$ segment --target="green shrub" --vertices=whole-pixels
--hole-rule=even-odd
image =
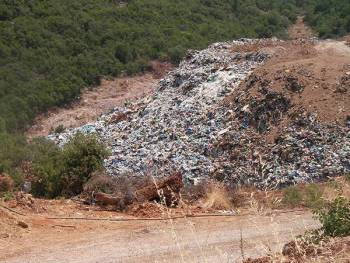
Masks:
[[[93,135],[88,135],[78,134],[68,142],[64,147],[62,153],[62,164],[63,168],[62,175],[62,193],[67,196],[78,194],[83,191],[83,185],[90,179],[93,172],[103,169],[103,162],[109,153],[103,144],[99,142],[98,138]]]
[[[305,195],[305,203],[307,207],[315,209],[320,208],[324,205],[323,194],[323,193],[319,186],[315,184],[310,184],[305,187],[305,192],[304,197]]]
[[[32,194],[38,197],[54,198],[60,195],[62,190],[61,178],[62,174],[63,165],[62,158],[62,150],[56,145],[54,143],[43,138],[39,138],[34,140],[30,146],[29,146],[32,153],[32,158],[31,160],[33,169],[34,177],[32,183]]]
[[[324,235],[332,237],[341,236],[350,236],[350,201],[342,197],[337,197],[336,199],[328,203],[322,208],[318,209],[314,212],[316,216],[320,221],[322,225],[321,229]]]
[[[345,176],[345,180],[350,183],[350,173],[346,175]]]
[[[14,199],[14,196],[12,192],[3,192],[5,193],[0,193],[1,194],[0,196],[2,200],[6,202],[11,200]]]
[[[286,188],[283,192],[283,203],[287,204],[288,205],[296,206],[301,204],[303,200],[303,196],[302,193],[297,187],[293,186],[293,187]]]
[[[63,133],[65,130],[64,126],[61,124],[54,129],[54,133],[60,134],[58,133]]]
[[[195,1],[191,0],[174,1],[170,0],[140,0],[128,1],[127,5],[121,7],[117,1],[105,0],[79,0],[13,1],[5,0],[0,2],[0,131],[19,132],[28,127],[37,114],[55,106],[62,106],[71,102],[77,98],[84,87],[98,85],[102,77],[107,76],[115,77],[123,72],[133,74],[147,70],[148,61],[156,59],[170,58],[174,63],[178,63],[187,49],[201,49],[214,42],[228,40],[238,37],[255,37],[261,34],[279,36],[283,35],[287,26],[291,23],[295,7],[292,0],[265,0],[266,5],[262,5],[258,0],[245,1],[235,4],[230,0]]]
[[[94,171],[103,170],[103,160],[107,157],[108,153],[104,145],[100,142],[96,136],[90,135],[77,134],[61,149],[49,141],[42,139],[34,141],[31,147],[33,154],[33,167],[35,179],[32,183],[32,192],[35,196],[53,198],[60,196],[72,196],[78,194],[83,191],[83,186],[90,178]]]

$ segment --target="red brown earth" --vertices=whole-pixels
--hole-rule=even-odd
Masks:
[[[96,121],[100,115],[111,110],[116,106],[120,106],[130,101],[134,101],[140,98],[142,98],[152,93],[156,87],[158,82],[172,67],[169,63],[163,62],[151,62],[152,72],[141,75],[129,77],[122,77],[110,80],[104,78],[100,86],[84,91],[80,99],[65,108],[53,108],[46,113],[40,115],[35,119],[34,124],[27,132],[28,137],[46,136],[61,124],[65,128],[79,127],[86,123]]]

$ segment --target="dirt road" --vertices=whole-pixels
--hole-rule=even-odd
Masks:
[[[95,222],[62,220],[58,221],[33,221],[34,225],[46,226],[46,230],[33,228],[31,234],[23,236],[20,240],[14,240],[0,241],[0,262],[13,263],[88,263],[147,262],[239,262],[242,258],[242,254],[246,257],[252,257],[264,255],[268,251],[280,251],[283,244],[308,229],[317,227],[317,223],[312,219],[312,215],[308,212],[302,211],[279,212],[268,215],[258,215],[223,217],[180,219],[172,221],[118,222]]]

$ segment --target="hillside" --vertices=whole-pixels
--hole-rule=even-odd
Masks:
[[[334,0],[330,1],[316,0],[311,1],[279,0],[260,1],[256,0],[243,1],[218,0],[212,1],[196,0],[177,1],[161,0],[143,1],[139,0],[125,1],[53,1],[48,1],[1,1],[0,8],[0,137],[2,144],[0,150],[0,171],[9,173],[20,183],[22,174],[19,166],[23,160],[31,160],[32,156],[30,148],[23,133],[33,122],[36,117],[43,118],[39,113],[55,112],[58,107],[65,107],[79,103],[83,104],[85,99],[79,101],[82,90],[107,83],[103,79],[153,70],[150,61],[168,61],[177,64],[188,49],[201,49],[214,42],[244,37],[287,37],[287,27],[295,20],[298,13],[306,14],[306,21],[314,30],[314,34],[322,37],[341,36],[349,32],[349,2],[344,0]],[[67,122],[67,127],[75,126],[85,120],[96,120],[96,113],[91,113],[87,103],[85,111],[76,114],[77,121]],[[59,127],[64,121],[58,116],[56,121],[31,130],[32,134],[46,134],[52,129]],[[109,103],[98,111],[98,114],[111,108]]]
[[[208,47],[198,50],[188,50],[178,66],[152,61],[153,72],[132,77],[125,76],[112,80],[103,79],[100,88],[82,92],[82,99],[65,108],[51,108],[47,115],[41,114],[29,133],[50,134],[45,138],[31,138],[27,141],[22,135],[0,133],[0,262],[21,262],[149,262],[348,262],[350,250],[350,162],[350,46],[346,38],[327,40],[315,37],[318,33],[306,27],[300,16],[289,30],[289,39],[269,38],[247,38],[211,43]],[[124,8],[129,5],[124,3],[117,8]]]
[[[20,131],[27,127],[36,115],[54,106],[62,106],[78,98],[82,89],[91,86],[98,85],[104,76],[117,76],[124,73],[131,74],[147,71],[149,59],[168,60],[177,64],[187,49],[191,48],[200,49],[215,41],[233,39],[239,37],[259,37],[282,36],[295,16],[292,5],[282,5],[278,0],[260,1],[240,1],[218,0],[211,1],[195,0],[178,1],[162,0],[134,0],[120,5],[118,1],[104,1],[91,0],[85,1],[50,0],[46,1],[2,1],[0,7],[0,131]]]

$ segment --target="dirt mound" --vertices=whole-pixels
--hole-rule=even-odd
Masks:
[[[244,184],[253,185],[263,188],[278,187],[303,182],[318,181],[330,176],[345,174],[349,169],[349,153],[348,149],[349,141],[347,135],[349,131],[350,95],[348,87],[350,60],[350,49],[344,43],[335,41],[320,41],[299,39],[282,43],[278,46],[273,47],[274,52],[270,52],[271,58],[262,66],[254,70],[250,76],[224,100],[224,105],[228,108],[227,113],[226,128],[222,132],[214,146],[213,154],[220,157],[213,175],[216,179],[225,181],[232,184]]]
[[[165,214],[165,208],[161,205],[157,203],[149,202],[148,202],[141,204],[137,204],[130,206],[130,207],[127,213],[130,215],[140,218],[158,218]]]
[[[240,87],[246,91],[243,97],[238,100],[243,104],[249,104],[249,109],[252,109],[254,117],[254,123],[260,131],[265,131],[267,127],[266,122],[270,122],[272,118],[277,129],[280,126],[276,124],[286,125],[291,122],[298,112],[304,111],[304,112],[315,115],[316,119],[322,123],[331,124],[344,124],[347,117],[350,111],[350,94],[349,90],[350,82],[350,48],[347,58],[341,53],[334,52],[331,56],[326,52],[317,52],[318,46],[300,43],[288,48],[288,52],[279,52],[261,68],[257,69]],[[233,93],[232,100],[236,95],[238,93]]]

